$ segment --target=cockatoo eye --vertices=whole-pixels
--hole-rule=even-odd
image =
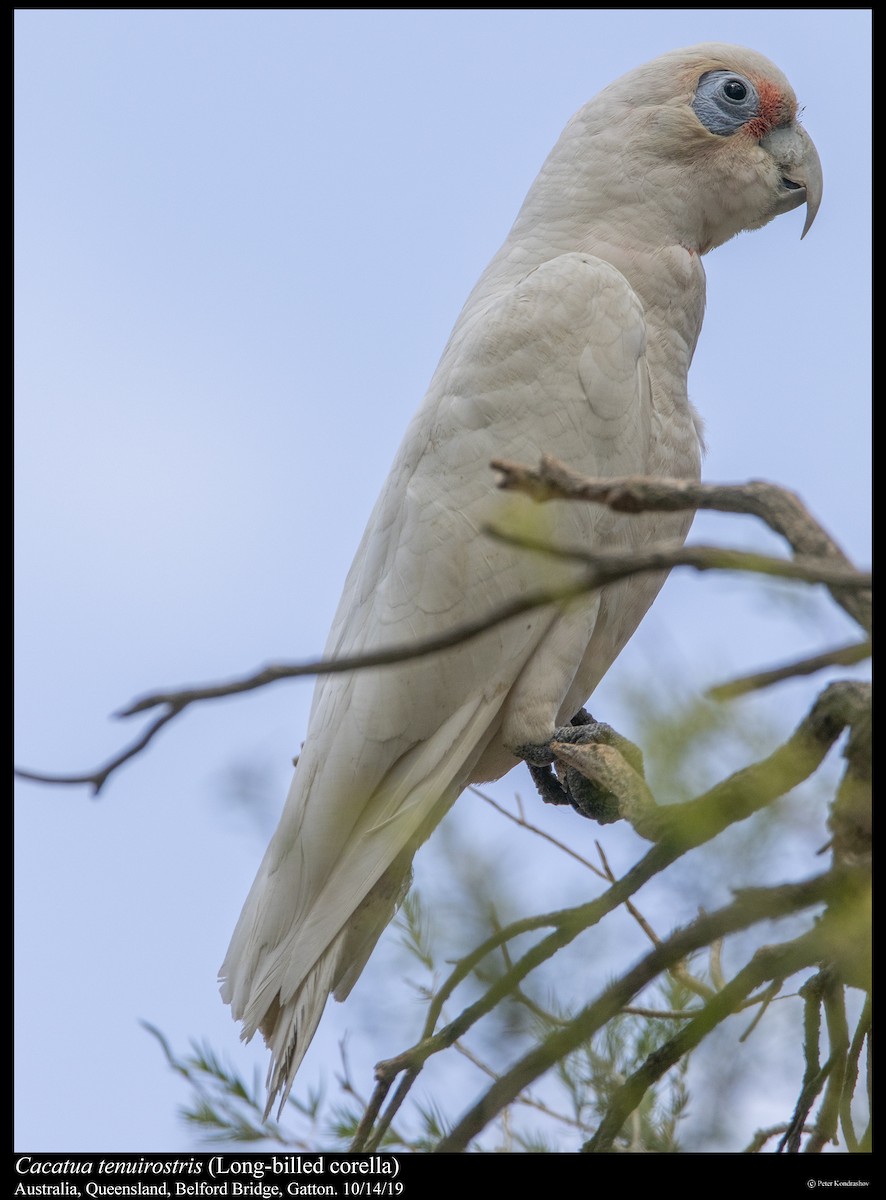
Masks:
[[[691,107],[700,121],[710,132],[720,136],[730,136],[759,113],[759,97],[753,84],[745,78],[729,71],[711,71],[701,76]]]
[[[747,87],[738,79],[729,79],[723,86],[723,93],[728,100],[734,102],[741,102],[747,95]]]

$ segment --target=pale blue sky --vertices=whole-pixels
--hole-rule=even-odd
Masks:
[[[570,114],[614,77],[660,52],[707,39],[744,43],[770,56],[790,77],[824,166],[825,198],[814,228],[801,245],[802,211],[734,241],[708,257],[708,313],[689,388],[707,423],[709,480],[776,479],[797,490],[852,557],[867,563],[870,526],[870,12],[862,9],[576,10],[19,11],[16,15],[17,763],[53,772],[92,768],[138,732],[108,715],[154,687],[217,680],[277,658],[312,658],[322,647],[344,574],[388,465],[468,290],[506,233],[527,188]],[[263,835],[218,803],[227,771],[240,764],[267,763],[271,796],[282,802],[308,708],[311,683],[297,683],[185,715],[93,802],[83,790],[17,786],[16,1148],[21,1150],[173,1150],[195,1145],[174,1115],[184,1092],[137,1021],[156,1023],[179,1049],[203,1035],[246,1071],[265,1059],[258,1048],[241,1048],[214,977],[263,847]],[[643,669],[662,648],[703,683],[821,648],[821,626],[785,611],[773,618],[748,584],[674,577],[626,655],[624,670]],[[693,536],[771,545],[744,522],[705,518]],[[304,1066],[316,1075],[349,1020],[339,1007]],[[810,693],[791,685],[778,698],[789,725]],[[362,1052],[367,1062],[406,1045],[400,1029]],[[822,620],[836,642],[853,634],[821,600]],[[499,787],[504,796],[527,784],[516,772]]]

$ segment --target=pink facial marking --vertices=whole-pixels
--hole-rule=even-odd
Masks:
[[[760,113],[745,124],[744,129],[757,141],[778,125],[790,122],[796,115],[796,103],[792,101],[772,82],[764,78],[752,77],[760,100]]]

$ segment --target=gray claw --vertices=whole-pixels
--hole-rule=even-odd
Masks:
[[[557,728],[549,744],[521,746],[517,752],[526,762],[539,794],[545,803],[560,805],[569,804],[581,815],[602,824],[610,823],[620,818],[620,797],[588,779],[572,766],[557,762],[550,743],[584,744],[589,743],[609,745],[615,748],[638,774],[643,776],[643,756],[638,747],[606,724],[595,720],[584,708],[572,718],[570,726]]]

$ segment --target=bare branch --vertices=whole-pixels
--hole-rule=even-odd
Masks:
[[[782,1124],[759,1130],[755,1133],[750,1143],[745,1149],[744,1153],[756,1153],[760,1151],[767,1141],[785,1132],[787,1126]],[[803,1131],[808,1132],[809,1128]]]
[[[566,1114],[558,1112],[530,1095],[521,1095],[518,1099],[518,1103],[535,1110],[573,1128],[581,1129],[581,1122]],[[465,1058],[490,1078],[497,1079],[499,1074],[485,1063],[468,1048],[461,1043],[456,1043],[455,1048]]]
[[[814,962],[821,949],[816,930],[811,930],[794,941],[777,946],[759,948],[748,964],[728,983],[713,996],[699,1013],[669,1041],[656,1049],[613,1095],[608,1108],[594,1135],[582,1148],[586,1152],[604,1152],[611,1149],[614,1140],[629,1115],[636,1108],[646,1091],[681,1059],[697,1046],[715,1026],[745,1006],[748,994],[756,987],[773,978],[778,979]]]
[[[839,681],[829,685],[817,698],[812,708],[788,740],[767,758],[735,773],[700,797],[681,804],[669,805],[659,809],[659,842],[685,841],[685,846],[698,845],[714,836],[735,821],[744,820],[796,786],[813,773],[844,729],[864,724],[870,712],[871,684],[853,681]],[[651,819],[647,816],[644,820],[644,836],[648,835]]]
[[[705,999],[713,995],[713,989],[692,974],[685,963],[680,962],[672,966],[669,973],[688,990]],[[626,910],[640,927],[653,945],[661,945],[661,939],[647,920],[639,911],[633,901],[628,899],[623,903]],[[595,844],[607,879],[612,883],[616,883],[616,876],[612,871],[601,844],[598,840]]]
[[[847,1059],[850,1043],[845,1007],[845,995],[842,983],[828,971],[822,998],[826,1020],[830,1052],[829,1059],[829,1068],[825,1093],[813,1130],[805,1149],[806,1153],[819,1153],[830,1142],[836,1143],[840,1109],[846,1074]]]
[[[705,509],[756,516],[787,541],[797,556],[826,559],[851,569],[851,561],[793,492],[765,481],[753,481],[742,485],[704,484],[693,481],[632,476],[602,480],[583,477],[558,460],[544,455],[537,469],[504,460],[493,460],[491,466],[503,474],[499,485],[504,489],[521,491],[540,501],[555,499],[584,500],[604,504],[616,511],[629,513]],[[865,592],[847,592],[832,587],[834,598],[867,632],[871,632],[871,596]]]
[[[359,1123],[352,1142],[351,1152],[359,1152],[363,1151],[373,1130],[373,1126],[379,1113],[392,1083],[392,1077],[377,1082],[372,1094]],[[393,1113],[391,1113],[379,1135],[379,1140],[390,1123]]]
[[[840,1123],[847,1148],[851,1154],[860,1152],[860,1144],[854,1128],[851,1109],[852,1101],[858,1079],[860,1055],[865,1042],[870,1036],[872,1017],[872,1006],[870,994],[868,995],[852,1039],[847,1057],[846,1075],[841,1105]]]
[[[380,1105],[397,1074],[407,1072],[391,1104],[398,1106],[428,1058],[454,1044],[473,1025],[494,1008],[503,997],[513,992],[532,971],[625,902],[651,878],[683,853],[685,848],[670,844],[666,847],[656,846],[621,879],[615,882],[603,895],[583,905],[515,922],[492,935],[473,951],[458,962],[431,1002],[421,1040],[394,1058],[378,1063],[375,1069],[378,1085],[372,1103]],[[481,960],[504,942],[521,934],[545,926],[554,926],[553,932],[532,947],[476,1001],[438,1032],[433,1032],[445,1001]],[[365,1148],[354,1143],[352,1149]],[[379,1141],[376,1133],[373,1144]]]
[[[462,624],[440,635],[406,644],[334,659],[320,659],[299,663],[271,664],[247,675],[216,684],[149,693],[113,715],[126,718],[157,708],[167,709],[145,731],[137,741],[103,766],[92,771],[74,774],[49,774],[16,767],[14,774],[19,778],[37,782],[64,785],[91,784],[96,795],[117,768],[143,750],[164,725],[195,703],[232,697],[288,679],[346,672],[375,667],[384,667],[423,657],[462,643],[508,620],[545,605],[567,601],[585,593],[594,585],[580,579],[572,585],[531,593],[496,608],[484,618]]]
[[[872,652],[872,642],[868,640],[863,642],[855,642],[803,659],[776,668],[746,676],[710,688],[705,694],[707,698],[718,701],[728,700],[791,678],[808,675],[829,667],[854,665],[869,658]]]
[[[643,860],[597,899],[581,906],[515,922],[492,935],[459,962],[438,990],[430,1006],[421,1038],[416,1044],[395,1057],[377,1064],[375,1070],[377,1084],[370,1103],[374,1115],[360,1122],[360,1141],[356,1137],[351,1147],[354,1151],[374,1148],[427,1059],[451,1046],[505,996],[513,992],[534,969],[622,904],[647,881],[683,851],[654,847]],[[509,939],[545,925],[554,927],[554,931],[534,946],[481,997],[435,1034],[434,1030],[446,1000],[481,960]],[[379,1126],[370,1138],[369,1130],[396,1076],[405,1073]]]
[[[19,778],[37,782],[64,785],[86,784],[92,786],[92,795],[97,795],[109,778],[118,768],[141,752],[164,726],[182,711],[183,706],[170,705],[169,709],[154,720],[134,743],[94,771],[78,775],[56,775],[39,773],[20,768],[15,769],[14,774]]]
[[[641,1006],[627,1005],[621,1010],[624,1015],[632,1015],[655,1020],[670,1020],[685,1021],[691,1019],[699,1009],[691,1008],[680,1010],[664,1010]]]
[[[462,1151],[485,1126],[528,1085],[587,1040],[631,1001],[634,996],[674,962],[679,961],[717,937],[735,932],[759,921],[794,912],[827,899],[834,889],[834,878],[827,874],[804,882],[768,889],[754,889],[741,892],[731,904],[711,914],[704,914],[688,926],[678,930],[659,946],[652,949],[643,960],[604,990],[598,998],[575,1017],[565,1029],[555,1031],[515,1063],[479,1100],[436,1147],[436,1153]],[[822,954],[818,938],[808,934],[797,942],[797,969]],[[734,997],[725,990],[712,999],[706,1007],[711,1013],[744,997],[751,988],[737,989],[741,994]]]
[[[407,1069],[398,1085],[387,1109],[378,1119],[378,1124],[373,1131],[371,1121],[362,1120],[353,1140],[351,1148],[352,1152],[377,1149],[418,1075],[420,1067]],[[379,1081],[373,1094],[367,1114],[372,1110],[378,1111],[391,1085],[392,1079]]]
[[[514,535],[493,526],[485,526],[484,532],[501,542],[555,557],[584,563],[587,567],[586,590],[639,574],[669,570],[684,566],[702,572],[712,570],[735,570],[850,590],[865,591],[872,587],[871,574],[826,558],[802,556],[789,560],[756,552],[702,544],[686,544],[679,542],[665,542],[638,549],[594,551],[579,547],[561,547],[523,534]]]
[[[765,989],[764,993],[757,998],[759,1008],[752,1021],[738,1039],[740,1043],[744,1042],[749,1038],[780,991],[784,981],[777,978]]]
[[[824,968],[807,980],[799,992],[804,1002],[804,1074],[800,1092],[791,1119],[777,1148],[779,1152],[786,1150],[790,1153],[796,1153],[800,1150],[801,1135],[806,1126],[806,1119],[834,1064],[833,1055],[822,1065],[820,1059],[821,1012],[822,1002],[826,992],[832,983],[828,969]]]
[[[516,815],[510,812],[503,806],[486,794],[476,786],[472,785],[469,790],[491,807],[512,822],[543,839],[574,859],[602,879],[613,881],[613,877],[605,873],[565,843],[555,838],[545,831],[527,821],[522,814]]]

